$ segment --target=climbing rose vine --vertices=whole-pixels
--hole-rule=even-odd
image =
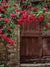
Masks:
[[[14,3],[14,1],[7,1],[9,2],[2,1],[0,7],[0,39],[6,41],[6,42],[11,44],[12,46],[14,43],[15,35],[13,31],[15,27],[15,26],[20,25],[25,22],[30,23],[28,22],[32,21],[32,23],[39,24],[45,27],[49,26],[48,25],[46,20],[45,19],[47,15],[47,9],[48,7],[45,3],[42,7],[41,5],[41,9],[39,5],[39,7],[33,7],[33,5],[32,4],[28,4],[24,5],[26,4],[22,5],[21,4],[21,8],[17,3]],[[22,4],[24,0],[21,0],[21,2]],[[25,2],[26,2],[26,1],[25,0]],[[30,1],[30,3],[31,3],[31,2]],[[24,9],[24,7],[25,7],[25,8]],[[26,9],[26,7],[27,7],[27,8]],[[39,10],[39,8],[40,8],[40,9]],[[43,9],[42,10],[42,8],[43,8]]]
[[[5,0],[2,1],[0,1],[0,40],[3,41],[4,40],[6,42],[11,44],[12,46],[14,44],[15,34],[13,31],[14,31],[14,27],[18,25],[16,24],[21,24],[17,22],[17,20],[19,16],[20,15],[19,10],[20,9],[18,5],[13,2],[15,1],[8,1],[7,4]],[[18,10],[17,11],[17,9],[18,9]],[[16,23],[15,24],[15,22],[16,22]]]

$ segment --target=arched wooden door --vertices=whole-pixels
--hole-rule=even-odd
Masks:
[[[27,22],[23,23],[23,25],[21,25],[21,28],[23,29],[21,33],[20,55],[21,56],[20,59],[21,59],[21,62],[28,62],[29,63],[30,62],[36,61],[39,62],[39,61],[43,61],[47,59],[48,56],[50,57],[50,34],[44,32],[40,33],[39,25],[36,25],[34,22],[25,23]],[[49,33],[50,33],[50,32]],[[47,56],[47,57],[46,56]],[[46,58],[45,57],[46,57]],[[49,61],[50,61],[50,60]]]

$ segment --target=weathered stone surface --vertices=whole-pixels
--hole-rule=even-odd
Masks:
[[[45,63],[47,64],[21,64],[20,67],[50,67],[50,63]]]
[[[15,41],[14,45],[10,46],[12,45],[9,45],[8,48],[9,56],[8,54],[9,59],[8,63],[10,66],[11,67],[19,67],[20,63],[20,27],[18,26],[16,27],[15,27],[14,31],[16,35]]]

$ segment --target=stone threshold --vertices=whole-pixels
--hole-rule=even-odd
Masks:
[[[43,64],[20,64],[20,67],[50,67],[50,63],[45,63]]]

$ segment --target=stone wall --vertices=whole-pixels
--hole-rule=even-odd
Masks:
[[[0,43],[0,59],[2,55],[3,57],[5,57],[0,60],[0,61],[2,64],[5,63],[9,65],[11,66],[9,67],[19,67],[20,65],[20,26],[19,25],[15,27],[14,30],[14,31],[16,35],[15,41],[14,45],[6,44],[2,43],[4,42]],[[2,61],[1,62],[1,60],[2,60]]]
[[[20,67],[50,67],[50,63],[45,63],[43,64],[21,64]]]

